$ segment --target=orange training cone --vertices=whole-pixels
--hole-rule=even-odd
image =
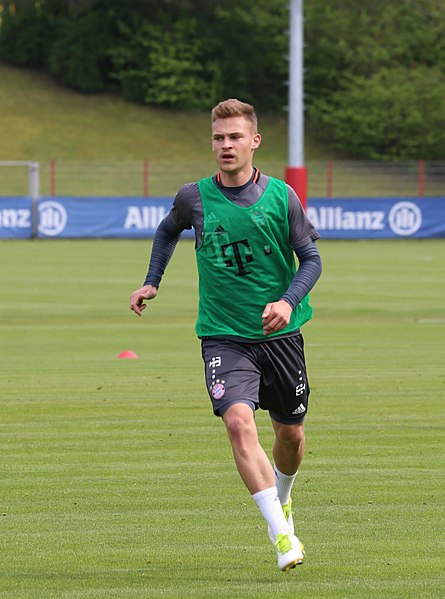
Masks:
[[[138,358],[137,354],[130,350],[126,350],[117,355],[118,358],[137,359]]]

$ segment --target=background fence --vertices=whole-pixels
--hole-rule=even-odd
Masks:
[[[45,196],[116,196],[163,196],[172,197],[184,182],[197,180],[215,172],[217,167],[211,156],[208,161],[179,161],[160,160],[144,161],[56,160],[48,162],[40,162],[40,195]],[[401,161],[395,162],[361,161],[308,161],[308,197],[340,198],[359,197],[429,197],[445,195],[445,161]],[[0,196],[23,196],[29,194],[27,166],[22,165],[14,166],[10,163],[0,164]],[[254,162],[262,171],[283,179],[286,166],[284,162],[259,160]]]

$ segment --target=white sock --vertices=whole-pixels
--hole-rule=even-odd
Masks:
[[[294,482],[297,475],[298,471],[292,475],[288,475],[281,473],[278,469],[274,463],[274,468],[275,478],[277,490],[281,505],[285,505],[289,502],[292,488]]]
[[[277,488],[274,486],[256,493],[251,496],[253,498],[270,528],[274,539],[280,533],[287,532],[288,528],[287,522],[285,518],[277,492]]]

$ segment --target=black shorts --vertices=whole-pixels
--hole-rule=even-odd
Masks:
[[[209,337],[202,340],[202,355],[205,365],[205,374],[208,392],[213,405],[214,415],[221,416],[234,403],[245,403],[251,406],[253,410],[260,408],[268,410],[272,419],[282,424],[295,424],[303,421],[307,412],[310,391],[306,371],[303,338],[301,334],[269,340],[265,342],[247,343]]]

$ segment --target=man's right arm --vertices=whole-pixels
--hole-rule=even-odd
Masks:
[[[179,190],[175,197],[172,208],[159,225],[154,238],[148,271],[143,286],[131,294],[130,307],[139,317],[146,306],[143,301],[152,299],[157,296],[157,291],[166,268],[172,256],[183,229],[196,228],[196,215],[192,222],[192,213],[196,212],[197,204],[200,198],[197,183],[188,183]]]
[[[170,213],[161,221],[158,227],[154,238],[148,271],[144,282],[144,286],[149,285],[158,288],[166,268],[172,256],[183,229],[178,228]]]
[[[202,231],[202,208],[198,186],[196,182],[186,184],[179,189],[174,199],[172,208],[158,226],[154,239],[148,272],[144,284],[158,288],[166,268],[171,258],[181,234],[186,229],[195,229],[195,233]]]
[[[145,279],[143,287],[133,292],[130,299],[130,309],[140,317],[146,307],[145,300],[150,300],[156,297],[158,288],[165,270],[171,258],[182,231],[175,224],[170,212],[158,226],[153,242],[153,244],[148,272]]]

